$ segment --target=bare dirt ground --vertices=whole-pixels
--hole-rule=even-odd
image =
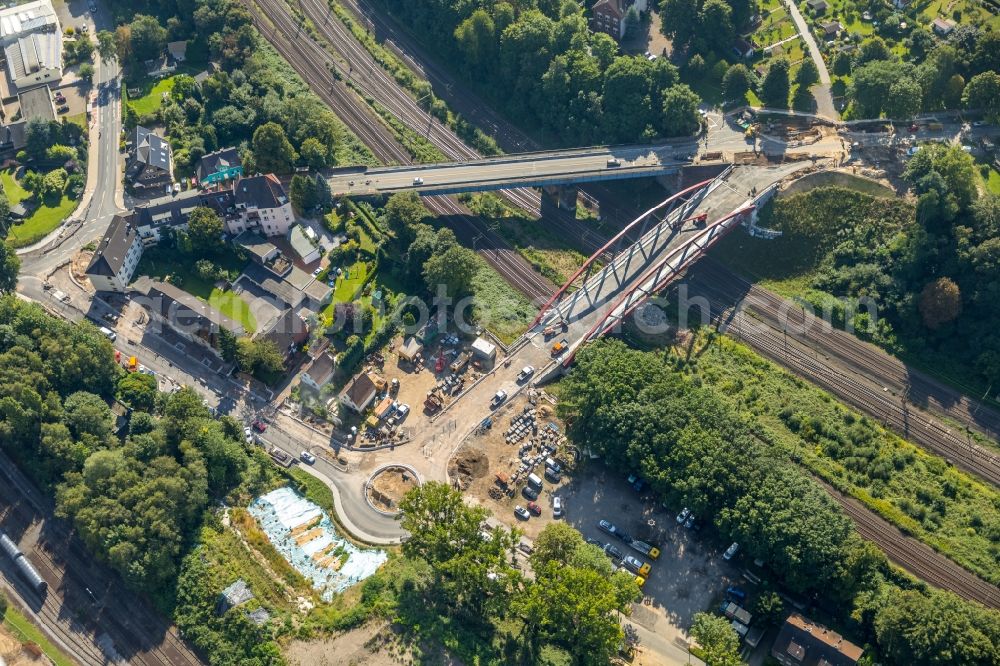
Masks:
[[[38,651],[37,646],[24,646],[7,628],[0,624],[0,663],[5,663],[9,666],[41,666],[51,664],[50,660]]]
[[[408,491],[420,485],[413,473],[407,470],[398,468],[386,470],[373,479],[370,496],[374,504],[385,511],[396,511],[399,502]]]
[[[649,20],[642,23],[637,31],[627,34],[622,43],[622,47],[625,52],[635,54],[647,53],[655,54],[659,57],[669,56],[672,52],[672,42],[661,32],[661,19],[657,12],[650,11],[648,14]]]
[[[512,513],[516,505],[526,506],[530,500],[522,494],[528,472],[543,478],[545,456],[538,445],[554,446],[557,450],[551,456],[567,469],[572,467],[574,459],[565,442],[563,425],[554,413],[554,406],[540,394],[535,394],[534,403],[527,390],[493,415],[493,427],[481,434],[471,436],[449,461],[449,477],[463,489],[468,500],[483,506],[499,519],[517,526],[529,539],[533,539],[553,518],[551,512],[551,499],[566,482],[566,475],[559,484],[545,478],[542,490],[535,502],[541,508],[542,514],[520,522]],[[533,427],[522,417],[534,410]],[[505,484],[498,478],[498,474],[510,480]],[[520,424],[520,433],[511,430],[512,426],[516,429]]]

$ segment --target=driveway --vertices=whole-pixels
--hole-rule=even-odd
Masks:
[[[785,4],[800,34],[805,41],[810,55],[817,67],[820,80],[819,84],[813,87],[812,91],[817,103],[817,114],[835,121],[840,118],[833,103],[831,91],[831,78],[814,37],[806,21],[793,0],[785,0]]]

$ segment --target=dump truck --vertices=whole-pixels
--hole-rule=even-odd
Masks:
[[[654,560],[658,558],[661,551],[656,547],[644,542],[636,540],[632,540],[629,544],[633,549],[645,555]]]
[[[443,404],[442,400],[432,392],[429,392],[424,402],[424,407],[427,412],[431,414],[438,412],[442,408]]]
[[[463,351],[450,365],[450,370],[455,373],[460,372],[465,369],[472,357],[472,353],[469,351]]]
[[[553,346],[551,350],[551,356],[556,357],[560,355],[566,351],[569,347],[569,343],[567,339],[562,339]]]

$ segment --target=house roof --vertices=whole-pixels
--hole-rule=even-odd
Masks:
[[[806,3],[808,6],[814,10],[826,9],[828,5],[827,4],[826,0],[807,0]]]
[[[204,329],[216,330],[225,329],[237,336],[245,335],[245,330],[240,324],[191,294],[169,283],[154,281],[142,278],[135,285],[136,290],[146,295],[161,316],[182,325],[198,324]]]
[[[289,233],[289,243],[294,251],[302,259],[314,252],[316,248],[313,243],[299,224],[292,227]]]
[[[225,190],[217,192],[200,192],[191,188],[174,195],[169,195],[150,200],[138,206],[134,210],[137,216],[136,222],[137,226],[157,226],[164,225],[179,226],[187,223],[188,216],[196,207],[207,207],[211,208],[221,215],[225,215],[227,209],[232,207],[232,193]]]
[[[376,392],[376,386],[367,373],[360,373],[351,380],[342,393],[352,404],[361,407],[367,404],[374,396]]]
[[[933,20],[932,24],[934,28],[942,32],[949,32],[955,27],[955,23],[951,20],[938,17]]]
[[[328,284],[318,280],[315,280],[307,285],[303,291],[308,298],[317,303],[323,303],[329,298],[333,290]]]
[[[176,60],[183,61],[185,58],[187,46],[187,40],[168,42],[166,46],[169,55]]]
[[[863,654],[863,649],[847,640],[843,636],[796,613],[792,613],[781,628],[772,648],[772,655],[788,655],[804,666],[854,666]]]
[[[256,263],[251,263],[244,269],[243,277],[291,308],[297,308],[301,303],[304,297],[303,292],[290,283],[280,277],[266,267]]]
[[[36,1],[8,7],[0,9],[0,37],[8,37],[35,30],[52,29],[58,24],[56,13],[50,0],[36,0]]]
[[[134,159],[139,162],[165,171],[170,171],[170,147],[168,142],[148,129],[137,125],[133,133],[133,143]]]
[[[280,182],[274,174],[267,174],[240,178],[235,185],[235,198],[237,205],[242,204],[249,207],[268,208],[277,208],[287,203],[288,199]]]
[[[47,86],[41,86],[25,91],[19,92],[18,97],[20,102],[21,116],[27,121],[38,119],[47,121],[51,121],[55,119],[55,114],[49,90]]]
[[[224,606],[224,610],[240,605],[254,598],[254,596],[246,581],[240,578],[223,590],[220,594],[220,601]]]
[[[621,20],[624,16],[625,12],[620,0],[599,0],[594,5],[592,10],[593,14],[600,14]]]
[[[305,374],[309,377],[311,381],[317,385],[323,385],[330,379],[336,367],[335,361],[331,355],[327,353],[323,353],[316,358]]]
[[[829,22],[821,23],[820,26],[826,34],[828,34],[841,31],[843,28],[839,21],[831,21]]]
[[[19,79],[44,69],[61,69],[61,52],[62,46],[60,36],[54,32],[34,32],[29,34],[24,34],[7,44],[4,50],[10,72],[14,79]]]
[[[0,148],[4,149],[11,148],[18,150],[22,148],[26,145],[26,137],[25,135],[26,121],[24,119],[4,125],[0,125]]]
[[[204,155],[199,161],[197,167],[197,176],[199,180],[203,180],[212,174],[234,167],[242,166],[238,150],[234,147],[229,147]]]
[[[132,246],[138,233],[132,222],[132,214],[125,215],[115,215],[106,233],[100,242],[90,264],[86,270],[86,274],[91,275],[115,276],[122,269],[128,249]]]
[[[253,255],[257,262],[263,264],[279,249],[259,234],[252,231],[244,231],[237,236],[234,240],[235,244],[241,246]]]
[[[256,336],[265,339],[271,340],[283,355],[288,356],[294,347],[304,342],[308,337],[309,329],[305,319],[295,313],[294,309],[287,309],[262,336]]]
[[[755,49],[754,45],[749,41],[743,38],[737,38],[734,42],[734,48],[742,54]]]
[[[399,354],[409,360],[411,360],[423,349],[423,345],[415,337],[411,336],[404,341],[404,343],[398,350]]]

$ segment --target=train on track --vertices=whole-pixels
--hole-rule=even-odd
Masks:
[[[0,548],[12,561],[22,576],[35,592],[43,596],[47,588],[47,583],[39,574],[14,541],[9,538],[1,529],[0,532]]]

